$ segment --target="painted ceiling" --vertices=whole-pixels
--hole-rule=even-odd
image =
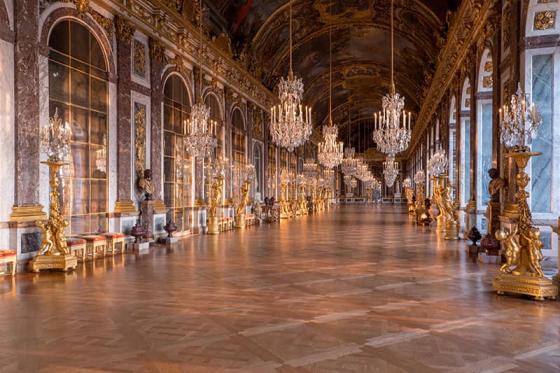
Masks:
[[[390,90],[390,0],[293,0],[294,28],[294,72],[303,79],[305,86],[305,103],[313,107],[315,122],[319,125],[328,120],[329,74],[329,26],[333,27],[333,119],[342,127],[348,124],[367,122],[374,112],[380,110],[382,97]],[[406,97],[406,109],[416,113],[421,107],[424,89],[430,83],[439,51],[445,36],[448,13],[456,9],[460,0],[395,0],[395,82],[397,91]],[[288,44],[288,0],[207,0],[208,4],[220,21],[231,40],[232,48],[237,55],[249,56],[258,76],[268,88],[274,89],[280,77],[287,75],[289,51]],[[373,146],[358,137],[363,131],[352,125],[351,133],[341,134],[344,140],[349,135],[354,145]]]

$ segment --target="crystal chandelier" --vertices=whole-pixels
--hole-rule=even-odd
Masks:
[[[411,139],[411,113],[404,112],[404,98],[396,92],[394,80],[394,16],[393,1],[391,1],[391,93],[382,98],[382,112],[374,114],[374,124],[373,139],[381,152],[393,157],[407,148]]]
[[[388,187],[392,187],[399,173],[399,165],[392,156],[388,156],[385,162],[383,162],[383,172],[386,184]]]
[[[343,142],[337,141],[338,132],[338,128],[332,124],[323,127],[323,133],[324,141],[318,144],[318,159],[321,164],[328,169],[334,168],[341,164],[343,160]]]
[[[415,174],[414,179],[415,183],[418,184],[423,184],[425,181],[425,175],[424,171],[420,170]]]
[[[353,148],[346,148],[344,152],[344,158],[341,165],[342,171],[345,175],[351,175],[355,174],[358,165],[357,161],[354,157],[355,153],[355,149]]]
[[[428,161],[427,166],[428,171],[430,175],[435,176],[439,176],[444,174],[447,172],[448,162],[448,158],[445,151],[440,146],[438,150],[432,156]]]
[[[42,151],[47,155],[49,161],[56,162],[62,162],[68,159],[70,151],[70,144],[72,135],[70,126],[67,122],[63,122],[58,113],[58,108],[56,108],[54,115],[50,120],[48,126],[41,129],[40,134],[40,143]]]
[[[191,108],[191,112],[189,120],[185,121],[185,146],[188,153],[194,157],[206,157],[210,156],[213,150],[217,145],[217,141],[215,134],[216,123],[210,120],[210,108],[206,106],[202,98],[202,66],[203,52],[202,9],[202,2],[200,2],[200,8],[198,9],[199,33],[200,38],[199,43],[199,93],[197,103]]]
[[[295,77],[293,72],[292,53],[292,1],[290,0],[289,7],[289,47],[290,51],[289,72],[287,79],[281,78],[278,89],[280,104],[271,108],[271,117],[270,132],[273,143],[280,147],[285,148],[291,152],[296,148],[304,144],[310,137],[313,129],[311,121],[311,108],[301,105],[304,89],[302,79]]]
[[[531,144],[532,140],[536,137],[538,129],[542,123],[542,117],[536,108],[534,103],[527,104],[528,97],[523,92],[519,83],[516,94],[511,96],[511,106],[505,105],[499,111],[499,116],[501,131],[501,141],[509,148],[516,150],[521,150],[526,149],[527,145]]]
[[[328,169],[331,169],[341,164],[343,157],[343,142],[337,142],[338,132],[338,127],[333,124],[332,117],[332,25],[329,29],[329,123],[327,126],[323,126],[323,133],[324,141],[318,144],[318,159],[321,164]]]

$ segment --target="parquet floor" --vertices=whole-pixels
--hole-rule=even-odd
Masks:
[[[471,372],[560,372],[560,302],[534,302],[527,299],[495,296],[490,285],[496,266],[473,263],[466,255],[463,243],[439,241],[434,233],[414,227],[402,210],[392,207],[345,207],[317,216],[212,237],[200,236],[188,238],[172,249],[153,248],[148,255],[119,257],[90,264],[72,274],[23,274],[13,280],[0,278],[0,372],[197,372],[233,370],[244,372],[419,372],[442,371]]]

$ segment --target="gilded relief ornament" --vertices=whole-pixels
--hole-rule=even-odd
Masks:
[[[146,114],[146,109],[145,105],[136,103],[135,106],[135,115],[134,119],[135,127],[135,169],[138,176],[142,175],[145,165],[146,142],[145,138],[146,128],[145,130]]]
[[[152,61],[162,62],[164,61],[165,53],[165,47],[162,42],[158,40],[151,38],[150,37],[149,46],[150,57]]]
[[[89,6],[89,0],[73,0],[73,4],[74,3],[79,14],[82,15],[89,11],[90,7]]]
[[[556,13],[555,11],[543,11],[535,14],[534,24],[534,28],[537,30],[541,31],[551,29],[555,27]]]
[[[134,27],[129,21],[125,19],[120,16],[115,16],[114,21],[117,39],[127,42],[130,42],[135,31]]]
[[[140,40],[134,40],[134,56],[133,61],[134,71],[138,76],[145,77],[146,75],[146,53],[145,46]]]

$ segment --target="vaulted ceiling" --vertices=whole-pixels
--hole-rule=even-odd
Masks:
[[[362,123],[381,107],[381,98],[390,90],[390,0],[293,0],[294,28],[294,70],[305,82],[305,103],[313,107],[315,121],[319,126],[328,119],[329,73],[329,25],[333,26],[333,116],[341,128],[350,123]],[[436,60],[446,32],[448,12],[454,10],[460,0],[395,0],[395,80],[397,91],[406,97],[406,109],[417,113],[421,106],[425,87],[430,83]],[[249,55],[257,69],[264,84],[273,89],[281,76],[288,75],[288,0],[213,0],[207,2],[232,40],[232,46],[237,53]],[[355,144],[362,130],[352,128],[350,136]]]

